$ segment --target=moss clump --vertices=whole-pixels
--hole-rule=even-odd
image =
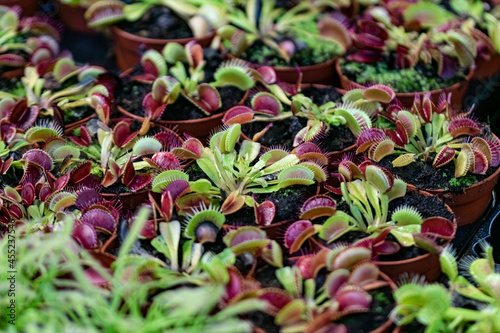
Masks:
[[[465,176],[458,178],[451,178],[449,182],[451,186],[456,187],[466,187],[470,186],[474,184],[478,181],[476,176],[472,174],[466,174]]]
[[[359,84],[363,85],[375,83],[381,83],[389,86],[397,92],[418,92],[435,90],[450,86],[463,80],[466,76],[463,71],[458,71],[454,77],[450,79],[444,79],[438,76],[437,71],[431,66],[424,67],[420,66],[408,69],[403,69],[389,68],[388,62],[379,62],[375,64],[369,64],[350,62],[342,62],[342,72],[351,80]]]

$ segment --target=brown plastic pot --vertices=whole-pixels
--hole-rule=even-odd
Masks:
[[[452,210],[456,217],[457,223],[459,227],[475,222],[481,218],[490,204],[493,198],[492,192],[498,181],[500,174],[500,167],[494,173],[485,179],[464,189],[464,192],[452,192],[441,189],[426,189],[425,191],[437,196],[444,200],[444,201]],[[415,189],[415,186],[408,184],[409,189]]]
[[[96,32],[87,26],[87,22],[84,16],[85,12],[87,8],[81,6],[75,5],[69,5],[65,3],[61,2],[61,0],[56,0],[59,9],[57,17],[65,26],[74,31],[87,34],[95,34]]]
[[[141,37],[127,32],[113,25],[112,30],[113,42],[114,50],[118,67],[123,70],[126,70],[138,64],[140,60],[139,50],[144,49],[154,49],[161,52],[166,44],[174,42],[184,45],[193,40],[195,40],[203,47],[208,47],[215,35],[215,32],[199,37],[176,39],[156,39]]]
[[[335,64],[338,58],[334,58],[325,62],[313,65],[296,67],[276,66],[272,66],[278,78],[284,82],[293,84],[297,82],[299,75],[299,70],[302,74],[302,83],[333,85],[338,80],[335,68]],[[247,62],[247,61],[236,57],[229,53],[226,54],[228,59],[238,59]],[[262,66],[262,64],[252,64],[255,66]],[[225,52],[225,48],[221,47],[222,52]]]
[[[0,4],[1,5],[11,7],[17,5],[21,7],[22,9],[22,16],[27,17],[35,15],[38,10],[38,6],[39,2],[38,0],[2,0]]]
[[[489,60],[488,60],[482,58],[476,59],[476,67],[473,75],[472,80],[488,79],[493,77],[500,73],[500,55],[498,54],[491,55]]]
[[[445,88],[430,91],[431,95],[431,100],[437,105],[440,97],[443,92],[447,94],[452,93],[451,100],[452,107],[456,110],[461,110],[463,99],[468,87],[470,79],[474,76],[474,70],[471,69],[465,79],[450,86]],[[339,76],[342,89],[347,90],[355,88],[363,88],[363,86],[357,83],[352,81],[343,74],[340,65],[340,61],[337,61],[335,65],[336,70]],[[413,93],[396,93],[396,98],[402,103],[403,107],[408,108],[412,107],[415,95],[418,94],[422,97],[425,92]]]

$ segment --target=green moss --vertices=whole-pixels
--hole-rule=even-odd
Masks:
[[[477,178],[475,175],[471,174],[466,174],[465,176],[458,178],[454,178],[450,179],[449,184],[454,187],[467,187],[472,185],[478,182]]]
[[[381,83],[390,86],[397,92],[417,92],[434,90],[450,86],[455,83],[461,81],[466,77],[465,73],[461,71],[457,72],[454,78],[450,79],[443,79],[438,76],[436,71],[432,66],[424,67],[416,66],[418,67],[407,69],[393,69],[389,68],[387,62],[379,62],[375,64],[369,64],[350,62],[344,62],[342,65],[342,71],[348,78],[357,83],[362,85],[374,83]]]
[[[395,124],[392,122],[382,117],[377,117],[375,124],[376,129],[377,128],[384,129],[384,128],[391,129],[395,130]]]
[[[290,60],[290,62],[286,62],[280,55],[278,51],[264,44],[259,40],[256,41],[242,53],[241,58],[253,63],[275,66],[307,66],[321,63],[334,58],[343,53],[343,51],[340,45],[332,42],[327,42],[319,35],[319,31],[315,22],[311,20],[295,23],[291,29],[285,35],[277,39],[293,39],[299,47],[297,51]],[[229,47],[228,43],[223,45]]]

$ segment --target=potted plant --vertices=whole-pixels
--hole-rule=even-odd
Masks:
[[[404,272],[420,274],[432,281],[436,279],[440,273],[438,255],[440,248],[447,244],[454,237],[456,226],[453,215],[447,206],[427,193],[417,192],[406,192],[406,184],[393,176],[386,170],[366,161],[358,165],[347,158],[338,165],[338,176],[341,180],[340,188],[329,187],[334,193],[341,194],[346,206],[342,210],[336,205],[324,200],[313,200],[303,207],[301,218],[315,220],[324,216],[329,217],[321,224],[315,225],[319,238],[327,243],[338,242],[348,242],[358,246],[365,246],[378,256],[378,264],[381,270],[392,278],[396,278]],[[319,209],[322,207],[330,207],[330,209]],[[321,242],[323,248],[325,243]]]
[[[99,79],[105,73],[105,69],[95,66],[76,66],[71,58],[61,58],[50,65],[41,77],[36,67],[29,66],[24,69],[24,76],[20,77],[21,84],[20,89],[9,92],[1,92],[2,96],[7,100],[18,103],[16,107],[30,109],[31,118],[28,122],[27,112],[24,116],[28,127],[38,118],[51,117],[63,125],[65,130],[71,130],[86,122],[96,114],[109,114],[112,97],[112,84]]]
[[[271,87],[275,94],[267,92],[259,92],[253,96],[250,103],[251,107],[239,106],[230,109],[223,118],[225,124],[241,123],[244,137],[257,141],[268,147],[280,145],[284,149],[293,149],[305,142],[317,143],[332,161],[340,159],[345,153],[354,150],[356,138],[363,129],[367,129],[372,127],[371,115],[375,114],[381,103],[387,103],[393,98],[394,93],[390,88],[379,85],[361,89],[351,90],[342,97],[342,102],[329,101],[321,105],[313,102],[305,93],[318,94],[327,89],[319,86],[306,87],[304,93],[293,91],[294,95],[287,95],[281,90],[276,87]],[[290,111],[284,110],[283,105],[290,107]],[[329,99],[330,93],[325,99]]]
[[[0,9],[0,41],[2,45],[0,49],[0,66],[2,73],[0,77],[10,79],[21,75],[23,71],[22,69],[25,65],[30,64],[38,67],[44,70],[49,63],[60,56],[61,52],[59,45],[60,35],[57,24],[47,19],[40,17],[21,18],[15,9],[1,6]]]
[[[376,129],[367,130],[358,137],[358,153],[364,153],[370,158],[411,184],[444,199],[454,211],[459,226],[473,222],[479,219],[491,201],[491,192],[497,182],[500,172],[498,167],[499,143],[498,138],[492,133],[487,125],[474,121],[469,111],[462,113],[456,113],[450,104],[450,96],[441,98],[441,103],[437,105],[432,102],[430,94],[425,94],[422,100],[417,94],[411,111],[406,111],[396,104],[388,108],[384,116],[391,120],[392,128]]]
[[[214,35],[213,30],[224,24],[224,13],[223,2],[215,0],[204,4],[194,0],[184,1],[175,0],[169,1],[155,1],[139,0],[127,5],[120,1],[99,1],[90,6],[85,15],[88,22],[88,26],[93,28],[112,25],[112,32],[117,63],[122,70],[126,70],[139,63],[141,55],[148,49],[162,50],[167,43],[174,42],[185,44],[193,40],[205,47],[209,46]]]
[[[430,92],[433,103],[437,103],[442,92],[452,93],[452,104],[457,110],[461,107],[463,96],[467,88],[468,82],[473,74],[474,58],[477,52],[476,44],[468,38],[464,32],[459,29],[453,28],[439,30],[435,29],[430,29],[426,32],[411,31],[403,26],[393,24],[388,12],[383,7],[377,7],[367,12],[367,19],[359,20],[357,30],[352,37],[354,41],[353,49],[347,57],[338,61],[336,67],[340,77],[342,88],[347,89],[367,84],[379,83],[389,86],[396,92],[396,96],[405,107],[411,107],[415,95]]]
[[[495,331],[499,329],[500,322],[495,314],[498,310],[499,304],[498,288],[495,283],[499,278],[499,274],[495,270],[492,258],[492,248],[487,243],[484,247],[484,258],[471,258],[464,259],[463,264],[459,266],[472,281],[472,283],[463,275],[459,275],[456,259],[454,257],[454,251],[449,247],[442,253],[440,259],[443,271],[449,279],[449,289],[437,284],[429,285],[412,282],[404,283],[394,294],[397,304],[392,314],[399,326],[396,332],[407,332],[406,326],[415,328],[411,322],[415,322],[429,330],[434,329],[448,332],[455,331]],[[429,295],[432,295],[432,304],[430,300]]]
[[[348,47],[348,41],[344,38],[346,33],[341,25],[335,26],[338,31],[337,35],[322,36],[315,20],[318,13],[314,8],[307,3],[301,3],[288,10],[281,8],[275,8],[275,0],[271,1],[248,1],[244,11],[237,8],[229,12],[228,19],[231,25],[219,28],[218,33],[222,40],[222,47],[228,51],[228,56],[232,58],[239,58],[254,64],[272,66],[281,80],[290,83],[295,83],[301,72],[303,83],[312,83],[331,84],[333,80],[333,68],[335,58],[346,51]]]
[[[454,12],[466,18],[471,28],[469,32],[472,37],[478,39],[480,48],[476,62],[476,66],[473,77],[475,79],[481,79],[495,76],[500,70],[500,45],[498,41],[498,35],[500,27],[498,19],[491,13],[485,10],[485,5],[493,9],[495,4],[487,3],[480,1],[463,2],[457,1],[450,1],[450,5]],[[477,28],[473,27],[477,24]]]
[[[155,123],[165,126],[176,126],[181,131],[200,138],[206,138],[213,128],[220,126],[222,117],[227,109],[244,101],[249,90],[258,83],[271,84],[275,77],[271,69],[264,67],[256,70],[249,68],[243,63],[229,61],[222,64],[213,74],[213,82],[205,82],[205,70],[206,62],[203,57],[203,52],[200,45],[193,42],[183,47],[178,44],[168,44],[163,51],[163,55],[156,51],[150,50],[143,55],[142,62],[146,73],[131,78],[142,83],[152,82],[152,86],[146,85],[144,89],[150,89],[146,95],[142,96],[142,104],[127,102],[131,97],[124,96],[125,100],[133,109],[126,109],[118,104],[118,110],[122,113],[143,123],[142,132],[146,131],[150,123]],[[270,76],[260,74],[270,72]]]

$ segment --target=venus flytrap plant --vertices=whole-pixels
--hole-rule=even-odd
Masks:
[[[441,99],[441,103],[436,106],[430,99],[430,95],[426,94],[421,101],[417,94],[411,111],[402,110],[399,106],[395,105],[387,109],[387,115],[395,124],[397,129],[375,129],[364,131],[358,138],[358,153],[366,152],[369,158],[378,161],[387,156],[394,154],[401,155],[391,162],[396,167],[401,167],[409,164],[417,160],[432,164],[434,168],[438,168],[451,162],[455,161],[455,178],[463,177],[469,172],[476,174],[484,174],[491,167],[497,167],[500,163],[500,153],[498,140],[494,135],[486,133],[485,128],[470,116],[471,111],[461,114],[455,114],[450,105],[450,97]]]
[[[500,322],[495,314],[498,312],[499,302],[498,287],[499,273],[495,271],[490,245],[484,244],[484,258],[467,258],[457,265],[454,249],[450,246],[446,247],[440,256],[440,260],[442,271],[449,279],[449,291],[443,286],[435,284],[427,285],[414,279],[401,285],[394,295],[398,304],[391,314],[398,324],[405,325],[415,320],[426,326],[426,332],[457,332],[494,331],[498,330]],[[455,306],[453,302],[452,293],[457,293],[462,297],[476,301],[476,308]],[[472,283],[464,276],[459,274],[459,266],[463,267],[467,276],[472,279]]]
[[[275,0],[262,2],[252,0],[247,2],[244,10],[236,9],[231,12],[228,18],[232,25],[224,26],[218,29],[218,33],[222,39],[225,45],[234,56],[239,57],[244,54],[255,45],[260,44],[270,49],[271,53],[278,59],[266,59],[258,63],[270,60],[275,65],[282,63],[289,65],[297,62],[301,52],[307,54],[303,48],[317,50],[316,59],[309,59],[309,61],[319,63],[330,59],[337,54],[345,52],[348,46],[343,39],[334,34],[322,36],[314,21],[318,13],[316,8],[306,3],[300,3],[287,10],[275,7]],[[325,50],[318,45],[326,41],[330,43],[331,49]],[[256,9],[261,5],[261,10]],[[252,53],[246,56],[252,57]],[[328,55],[320,53],[329,53]]]
[[[336,323],[336,321],[349,314],[369,311],[372,297],[366,290],[386,285],[379,276],[380,271],[376,265],[368,261],[372,255],[368,249],[359,247],[341,247],[332,250],[326,249],[298,261],[294,266],[281,268],[276,273],[278,279],[293,299],[278,312],[275,318],[275,323],[281,327],[283,331],[292,332],[302,332],[308,330],[334,329],[342,332],[347,330],[346,325]],[[326,274],[323,285],[316,286],[316,281],[324,281],[317,278],[321,274]]]
[[[20,18],[20,14],[14,9],[2,6],[0,10],[0,67],[11,68],[18,68],[30,64],[33,66],[43,65],[49,61],[57,58],[60,54],[60,50],[59,43],[60,35],[58,27],[48,20],[41,17]]]
[[[120,1],[110,1],[99,1],[91,5],[85,13],[86,18],[90,27],[100,27],[112,25],[125,20],[129,22],[134,22],[138,20],[156,5],[164,6],[170,9],[188,23],[192,31],[194,37],[199,37],[208,34],[211,30],[225,23],[224,1],[214,0],[203,2],[192,0],[185,1],[173,0],[139,0],[130,4],[126,4]]]
[[[319,237],[329,242],[334,241],[346,233],[353,230],[365,232],[375,237],[363,239],[360,244],[364,242],[378,254],[390,254],[398,252],[401,246],[419,246],[431,252],[439,251],[438,243],[433,242],[432,238],[447,240],[452,238],[456,228],[450,220],[440,217],[431,217],[424,220],[420,213],[413,207],[404,206],[398,207],[389,217],[389,201],[404,196],[406,192],[406,183],[396,178],[386,170],[367,162],[357,165],[345,157],[338,167],[341,182],[340,191],[332,189],[341,195],[349,206],[350,214],[337,210],[319,229]],[[385,239],[390,234],[397,238],[397,243]]]
[[[254,205],[250,193],[270,193],[292,185],[314,185],[316,174],[306,166],[299,164],[300,160],[298,156],[278,149],[267,151],[259,157],[260,151],[260,144],[246,140],[242,142],[238,152],[234,149],[241,133],[241,125],[235,124],[223,131],[215,133],[210,140],[210,148],[205,148],[202,157],[196,161],[198,165],[219,190],[223,201],[221,208],[226,215],[236,212],[246,204]]]

